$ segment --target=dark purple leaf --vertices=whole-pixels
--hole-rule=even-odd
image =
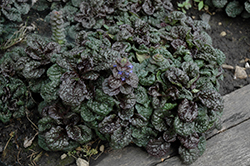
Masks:
[[[115,130],[119,128],[121,124],[120,123],[120,119],[117,118],[115,114],[111,114],[113,115],[110,115],[104,118],[102,122],[100,124],[99,122],[98,128],[99,126],[99,131],[104,134],[110,134],[114,132]]]
[[[207,89],[207,90],[200,91],[198,94],[198,97],[203,104],[207,107],[216,111],[222,112],[222,111],[224,107],[223,102],[223,100],[221,96],[217,91],[213,90],[211,90]]]
[[[163,135],[163,139],[167,142],[175,142],[177,137],[177,135],[178,134],[174,133],[174,131],[168,130],[164,132]]]
[[[120,88],[118,87],[122,86],[122,80],[120,79],[118,79],[112,76],[112,75],[110,76],[109,76],[108,80],[108,84],[110,88],[115,89]]]
[[[130,86],[126,84],[124,84],[124,85],[120,87],[120,91],[121,93],[126,95],[130,94],[133,90],[134,89]]]
[[[153,156],[162,157],[170,150],[170,146],[171,144],[164,141],[162,137],[157,138],[159,139],[153,139],[149,140],[148,144],[147,145],[146,149],[149,154]]]
[[[186,137],[180,136],[178,136],[178,138],[183,146],[189,149],[193,149],[197,147],[200,139],[199,140],[199,135],[197,133],[193,133],[193,134]]]
[[[155,9],[151,1],[152,0],[145,0],[142,6],[143,9],[146,14],[150,15],[154,14]]]
[[[73,112],[70,112],[66,115],[64,115],[63,122],[65,125],[77,125],[81,120],[79,115]]]
[[[127,84],[133,87],[133,88],[137,88],[139,80],[139,79],[135,73],[130,73],[129,76],[130,77],[125,80]]]
[[[136,103],[136,95],[135,97],[134,93],[132,93],[128,95],[124,95],[118,99],[120,99],[120,107],[123,109],[129,109],[133,107]]]
[[[86,126],[82,125],[74,126],[70,125],[68,125],[65,127],[68,137],[80,143],[81,144],[83,144],[91,140],[92,138],[92,133],[91,129],[90,129]]]
[[[118,95],[120,93],[120,89],[119,88],[115,89],[113,89],[109,86],[109,82],[108,78],[104,80],[102,84],[102,89],[104,93],[109,95],[110,96]]]
[[[187,45],[185,41],[178,39],[176,39],[171,42],[171,46],[176,50],[178,47],[182,46],[187,47]]]
[[[84,82],[81,80],[75,72],[67,72],[63,74],[61,78],[62,83],[61,83],[59,91],[59,95],[60,97],[65,103],[73,106],[80,105],[82,101],[86,98],[90,98],[89,93]]]
[[[166,71],[165,75],[171,83],[177,85],[181,87],[185,85],[187,85],[188,81],[189,83],[189,78],[186,74],[185,72],[178,68],[173,67],[171,68],[170,69]]]
[[[142,6],[138,3],[133,3],[131,6],[131,12],[136,13],[137,13],[141,10]]]
[[[114,131],[115,132],[111,135],[111,139],[110,146],[115,149],[119,149],[123,148],[128,145],[132,142],[132,129],[128,127],[127,127],[123,129],[121,127]]]
[[[196,103],[192,101],[187,100],[189,99],[184,99],[180,104],[178,107],[178,115],[180,119],[184,121],[189,122],[193,121],[198,115],[198,107]]]
[[[132,109],[123,109],[118,112],[118,116],[123,120],[125,121],[126,120],[130,120],[131,118],[134,114],[134,108],[130,108]]]

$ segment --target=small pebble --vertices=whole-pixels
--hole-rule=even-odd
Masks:
[[[76,161],[77,166],[89,166],[89,163],[85,160],[81,158],[78,158]]]
[[[101,145],[99,149],[101,152],[104,152],[104,145]]]
[[[234,79],[243,79],[247,78],[247,72],[246,74],[245,68],[238,66],[235,67]]]
[[[223,24],[220,22],[217,24],[221,26]]]
[[[248,62],[246,62],[245,67],[246,68],[250,68],[250,66]]]
[[[61,155],[61,160],[65,159],[67,157],[67,153],[66,155],[65,153]]]
[[[226,37],[226,32],[224,31],[223,30],[220,34],[220,36],[224,37],[225,35]]]

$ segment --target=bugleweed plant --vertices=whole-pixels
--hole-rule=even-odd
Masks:
[[[153,1],[149,0],[139,1],[120,1],[84,0],[79,6],[72,0],[73,8],[77,8],[75,20],[68,19],[68,24],[74,24],[75,42],[69,42],[62,33],[64,26],[51,22],[53,38],[47,38],[36,35],[28,35],[26,48],[15,47],[12,52],[7,52],[1,60],[1,71],[4,75],[0,84],[2,88],[0,108],[1,107],[2,122],[7,123],[10,118],[16,118],[17,112],[23,116],[23,105],[29,110],[27,93],[34,94],[41,96],[36,101],[41,118],[38,123],[39,131],[39,146],[48,151],[69,151],[97,137],[108,142],[113,149],[120,149],[132,143],[147,150],[150,155],[161,157],[168,153],[171,147],[177,147],[182,160],[187,164],[194,162],[206,150],[206,133],[216,128],[220,128],[220,120],[223,110],[223,101],[219,92],[219,80],[223,78],[221,66],[225,59],[225,55],[219,50],[213,47],[211,37],[204,31],[210,28],[208,24],[197,20],[193,20],[182,12],[174,11],[171,3],[167,0]],[[52,11],[60,21],[63,18],[60,11]],[[14,102],[17,103],[13,113],[9,113],[14,109],[8,106]],[[12,84],[16,82],[20,82],[15,87]]]
[[[233,18],[237,16],[237,15],[241,15],[244,18],[249,18],[250,16],[250,1],[248,0],[239,1],[233,0],[206,0],[206,3],[212,7],[212,6],[218,8],[225,8],[225,11],[228,16]]]

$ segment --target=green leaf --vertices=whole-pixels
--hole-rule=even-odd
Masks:
[[[102,103],[91,100],[90,99],[87,103],[87,107],[92,111],[98,114],[99,115],[105,116],[109,114],[113,109],[114,108],[110,106],[114,105],[114,101],[113,103],[105,103],[105,101],[102,102]],[[110,100],[109,102],[111,102]]]
[[[137,60],[141,63],[145,60],[151,57],[147,54],[138,54],[136,51],[136,56]]]
[[[149,106],[147,107],[144,106],[140,104],[136,104],[135,107],[138,113],[144,117],[149,120],[151,115],[152,115],[153,109],[153,108]],[[150,101],[147,102],[150,103]]]
[[[167,126],[164,118],[165,118],[168,113],[169,112],[162,109],[157,109],[155,110],[154,110],[151,120],[151,122],[156,130],[161,131],[159,132],[164,131],[168,130],[167,129]]]
[[[192,149],[185,148],[184,146],[180,146],[178,151],[179,151],[180,156],[183,161],[183,163],[187,164],[191,164],[197,160],[199,156],[200,157],[203,154],[206,148],[206,140],[204,135],[203,134],[200,138],[198,145],[196,148]]]
[[[204,2],[202,1],[200,1],[198,5],[198,10],[200,11],[204,6]]]
[[[146,106],[148,105],[148,101],[149,99],[147,93],[147,91],[144,87],[140,86],[134,91],[134,92],[137,98],[136,102]]]
[[[79,143],[75,142],[77,141],[72,141],[63,134],[63,128],[59,126],[55,127],[52,127],[49,131],[45,133],[45,141],[47,145],[51,152],[52,151],[70,151],[74,149],[79,146]]]
[[[152,130],[153,129],[149,127],[145,127],[139,128],[133,127],[132,129],[132,133],[133,141],[137,146],[142,147],[146,147],[148,142],[151,137],[156,137],[157,135],[157,133]]]
[[[82,144],[86,143],[92,139],[92,133],[91,129],[86,126],[82,125],[74,126],[70,126],[68,125],[65,127],[68,137],[80,143],[81,144]]]
[[[153,84],[154,84],[155,80],[156,82],[156,78],[155,74],[152,74],[146,77],[142,78],[139,79],[140,84],[144,86],[149,86]]]
[[[166,103],[163,108],[167,110],[171,110],[177,106],[179,104],[175,103]]]
[[[181,120],[178,116],[176,117],[175,118],[174,123],[173,125],[175,126],[173,126],[176,133],[182,136],[187,136],[193,134],[195,130],[195,123],[193,122],[185,122],[181,121]]]
[[[114,132],[111,136],[110,146],[115,149],[121,149],[130,144],[128,143],[131,143],[132,139],[132,129],[128,127],[123,130],[122,129],[121,127],[114,131]]]

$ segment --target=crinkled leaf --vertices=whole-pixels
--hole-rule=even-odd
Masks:
[[[49,103],[58,99],[59,95],[58,97],[58,84],[53,81],[54,82],[50,82],[43,86],[42,85],[40,96],[41,94],[41,96],[45,101]]]
[[[154,74],[152,74],[146,77],[142,78],[139,79],[140,84],[144,86],[149,86],[153,84],[156,80],[156,78]]]
[[[179,116],[175,117],[174,123],[173,125],[175,132],[181,136],[186,136],[190,135],[194,133],[195,127],[194,128],[195,123],[193,122],[185,122],[181,121],[179,117],[177,117]]]
[[[207,107],[216,111],[222,112],[222,111],[224,107],[223,102],[223,100],[221,96],[218,92],[214,90],[206,89],[207,90],[200,91],[198,94],[200,101]]]
[[[134,90],[136,91],[134,91],[137,98],[137,101],[136,102],[141,104],[145,106],[147,105],[149,99],[147,93],[147,91],[144,87],[140,86],[136,89]]]
[[[156,137],[157,135],[158,134],[151,129],[153,128],[147,127],[144,127],[140,128],[132,128],[132,133],[133,141],[137,146],[142,147],[146,147],[148,143],[150,138],[152,137]]]
[[[225,10],[228,16],[231,17],[235,18],[235,17],[241,13],[244,9],[243,5],[240,5],[242,4],[238,1],[231,1],[233,2],[229,2],[226,7]]]
[[[129,78],[124,81],[129,85],[134,88],[137,88],[139,80],[139,79],[135,73],[130,73]]]
[[[189,78],[185,72],[178,68],[170,68],[170,69],[166,71],[165,75],[170,82],[175,85],[182,87],[186,85],[187,85],[188,81],[189,83]]]
[[[165,112],[163,109],[158,109],[154,110],[151,120],[151,122],[156,130],[160,131],[164,131],[167,130],[167,126],[165,121],[164,119],[167,114],[168,114],[166,110]]]
[[[142,6],[142,8],[147,15],[152,15],[154,13],[155,9],[151,1],[149,0],[145,0]]]
[[[211,120],[207,114],[207,107],[199,107],[198,110],[198,115],[196,119],[195,120],[195,131],[198,133],[202,133],[206,132],[209,128],[211,128],[214,122],[214,121],[213,117]]]
[[[217,8],[222,8],[227,4],[228,0],[212,0],[213,5]]]
[[[190,122],[194,120],[194,118],[195,120],[198,114],[198,107],[196,103],[192,101],[190,101],[186,99],[185,99],[179,104],[178,109],[178,115],[180,119],[186,122]]]
[[[76,73],[72,72],[67,72],[62,75],[61,80],[62,82],[60,86],[59,93],[60,98],[67,104],[72,105],[72,106],[79,105],[85,98],[89,98],[90,97],[88,93],[88,91],[84,82],[78,77]]]
[[[87,107],[91,110],[99,115],[105,116],[109,114],[113,109],[114,102],[111,100],[106,100],[107,102],[106,101],[105,103],[105,99],[102,103],[91,100],[90,99],[87,103]]]
[[[183,163],[188,164],[190,164],[197,160],[199,156],[200,157],[202,155],[206,148],[206,140],[204,136],[201,136],[197,147],[193,149],[189,149],[182,146],[179,147],[179,152],[180,156],[183,161]]]
[[[130,94],[133,90],[133,88],[129,85],[125,84],[121,86],[120,87],[120,91],[121,93],[126,95]]]
[[[196,133],[192,133],[194,134],[185,137],[181,136],[178,136],[178,138],[183,146],[186,148],[191,149],[193,149],[197,147],[200,139],[199,140],[199,135]]]
[[[177,138],[177,134],[172,130],[170,129],[166,131],[163,133],[163,139],[167,142],[175,142]]]
[[[118,88],[114,89],[109,86],[109,79],[105,79],[102,84],[102,89],[104,93],[109,95],[110,96],[118,95],[120,92],[120,88]]]
[[[152,107],[148,106],[146,107],[145,105],[137,104],[135,106],[137,112],[144,117],[149,120],[150,116],[152,115],[153,109]],[[148,103],[150,102],[149,100]]]
[[[83,144],[91,140],[92,138],[92,133],[91,129],[86,126],[82,125],[74,126],[68,125],[65,127],[68,137],[80,143],[81,144]]]
[[[94,121],[96,118],[95,114],[88,108],[86,103],[83,102],[82,104],[74,109],[74,111],[80,113],[81,116],[84,121],[89,122]]]
[[[14,21],[21,22],[22,20],[21,16],[21,12],[17,9],[13,7],[11,8],[10,8],[7,10],[4,9],[4,8],[1,10],[3,14],[4,16],[5,14],[5,17],[12,21]]]
[[[27,89],[25,85],[20,79],[14,78],[8,76],[6,77],[2,75],[0,77],[0,120],[4,123],[8,122],[12,116],[15,118],[20,118],[24,116],[25,114],[26,109],[31,107],[32,106],[34,102],[29,98]]]
[[[123,131],[121,127],[116,130],[115,130],[111,136],[110,146],[115,149],[121,149],[130,144],[132,140],[132,129],[127,127]]]
[[[132,93],[130,94],[125,96],[125,94],[122,98],[121,100],[120,98],[120,107],[123,109],[129,109],[133,107],[136,103],[136,95],[135,97],[134,93]]]
[[[99,131],[104,134],[108,134],[106,133],[110,134],[112,133],[119,128],[121,124],[120,125],[120,120],[118,119],[117,118],[115,114],[111,114],[111,115],[105,117],[101,123],[99,123]]]
[[[149,154],[153,156],[162,157],[168,152],[170,151],[170,146],[171,144],[164,141],[162,137],[157,138],[159,139],[153,139],[149,140],[148,144],[147,145],[146,149]]]
[[[46,69],[42,67],[42,64],[40,62],[36,61],[31,61],[26,63],[22,72],[23,76],[28,79],[34,79],[39,78],[45,73]]]
[[[130,120],[130,119],[134,114],[134,108],[130,108],[132,109],[125,109],[119,110],[118,115],[120,118],[121,119],[125,121],[126,120]]]
[[[42,132],[48,130],[52,127],[53,121],[54,120],[50,117],[44,117],[38,121],[38,128],[39,132]]]
[[[192,101],[194,96],[193,95],[191,91],[183,87],[183,88],[178,91],[176,91],[176,96],[177,94],[178,99],[187,99],[191,101]]]
[[[59,126],[56,127],[52,127],[49,131],[44,134],[46,144],[48,148],[52,151],[59,151],[63,150],[64,151],[68,151],[72,150],[78,146],[80,145],[78,143],[74,141],[70,141],[63,132],[63,128]]]

